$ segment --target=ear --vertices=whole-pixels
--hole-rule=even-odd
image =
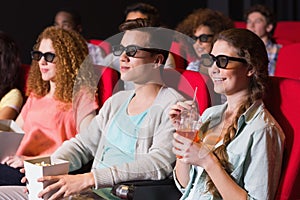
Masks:
[[[155,60],[154,61],[155,67],[160,67],[158,66],[162,65],[163,60],[164,58],[162,54],[157,54]]]
[[[269,24],[268,26],[267,24],[266,30],[269,34],[273,29],[273,24]]]
[[[253,76],[254,72],[255,74],[255,68],[254,70],[252,66],[250,66],[248,70],[247,75],[249,77]]]

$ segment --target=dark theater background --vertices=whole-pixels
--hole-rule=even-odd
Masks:
[[[88,39],[99,39],[104,40],[118,32],[118,25],[123,21],[123,12],[126,6],[138,2],[133,0],[85,0],[26,0],[9,0],[1,3],[0,10],[0,29],[8,33],[18,42],[22,52],[22,62],[31,64],[29,53],[39,33],[47,26],[53,24],[53,18],[57,10],[65,8],[73,8],[79,11],[82,17],[83,27],[84,30],[83,35]],[[265,4],[272,8],[275,12],[278,20],[300,20],[300,2],[297,0],[287,0],[283,1],[275,0],[215,0],[175,0],[173,1],[159,0],[143,1],[151,4],[159,8],[162,20],[169,28],[174,28],[178,22],[195,9],[202,7],[206,7],[218,10],[228,15],[234,20],[239,21],[243,20],[243,13],[245,9],[254,4],[258,3]]]

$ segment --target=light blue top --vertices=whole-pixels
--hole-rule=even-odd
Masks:
[[[266,109],[262,101],[257,101],[244,113],[242,114],[238,120],[237,132],[234,138],[227,147],[227,152],[229,160],[233,167],[233,170],[231,174],[237,184],[243,188],[248,192],[248,199],[259,199],[263,200],[274,199],[279,181],[281,169],[285,137],[279,125]],[[206,192],[206,172],[200,166],[192,166],[190,173],[190,180],[186,188],[182,188],[178,182],[175,173],[174,174],[175,181],[177,186],[183,194],[182,199],[213,200],[220,199],[218,198],[214,198],[210,193]],[[227,103],[209,108],[202,114],[202,122],[208,122],[208,130],[220,123],[223,114],[227,107]],[[221,145],[223,141],[220,141],[215,147]]]
[[[129,116],[127,113],[128,104],[132,98],[132,95],[123,105],[120,109],[116,114],[108,130],[108,134],[106,136],[104,145],[104,149],[101,161],[98,167],[100,168],[107,167],[111,167],[114,165],[119,165],[125,163],[130,162],[134,160],[135,148],[137,140],[137,134],[140,128],[141,124],[148,112],[147,110],[137,115]]]

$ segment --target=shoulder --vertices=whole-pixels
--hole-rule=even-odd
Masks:
[[[1,100],[1,102],[13,102],[17,104],[20,104],[21,105],[23,101],[23,97],[21,92],[19,92],[21,91],[17,89],[13,89],[11,90],[4,96],[3,97]],[[17,103],[18,102],[20,103]]]
[[[157,97],[158,100],[162,99],[165,101],[163,102],[174,101],[181,101],[186,99],[179,93],[179,92],[174,89],[170,87],[162,87],[162,88]]]
[[[22,97],[21,91],[20,90],[15,88],[15,89],[10,90],[5,96],[18,97]]]
[[[16,108],[16,110],[19,110],[23,104],[23,97],[21,91],[17,89],[12,89],[1,99],[0,103],[1,107],[10,106]]]
[[[227,103],[222,104],[218,105],[217,105],[210,107],[206,109],[205,110],[202,114],[203,119],[206,119],[213,116],[213,115],[220,116],[224,111],[227,106]]]

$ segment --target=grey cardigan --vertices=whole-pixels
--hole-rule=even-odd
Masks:
[[[135,160],[124,164],[105,168],[96,168],[100,161],[103,151],[103,142],[111,121],[124,102],[133,95],[134,91],[123,91],[119,92],[108,99],[100,110],[98,115],[93,119],[87,129],[76,135],[76,137],[64,142],[62,146],[52,155],[52,160],[61,159],[70,161],[70,171],[78,169],[92,159],[94,159],[92,170],[95,180],[95,189],[108,187],[120,182],[135,180],[156,180],[163,179],[171,173],[173,169],[173,165],[176,159],[172,151],[172,142],[174,127],[168,117],[169,107],[179,101],[183,101],[185,98],[172,88],[163,87],[160,91],[149,110],[148,114],[144,121],[138,134],[138,138],[135,148]]]

